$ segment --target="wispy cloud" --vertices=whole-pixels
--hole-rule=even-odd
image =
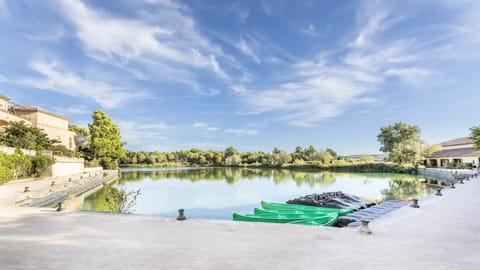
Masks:
[[[201,87],[196,78],[195,70],[206,70],[224,80],[228,80],[229,76],[220,65],[219,58],[225,57],[221,48],[212,44],[198,32],[193,19],[182,9],[183,5],[170,1],[149,1],[149,9],[143,8],[139,18],[124,17],[96,9],[76,0],[58,2],[64,14],[74,26],[75,35],[82,44],[87,55],[97,60],[103,61],[122,66],[130,70],[142,73],[155,70],[156,76],[160,75],[165,79],[185,83],[195,88]]]
[[[247,40],[246,42],[243,38],[239,43],[237,47],[237,48],[241,51],[246,55],[253,59],[253,61],[259,64],[261,63],[260,59],[256,53],[255,53],[253,48],[252,47],[253,44],[247,44]]]
[[[165,122],[161,121],[156,121],[152,120],[151,122],[141,121],[127,121],[123,120],[117,122],[119,127],[121,131],[123,141],[127,142],[126,149],[140,149],[153,151],[154,150],[159,150],[163,148],[162,143],[168,139],[166,135],[167,131],[169,127]]]
[[[207,131],[211,132],[216,131],[217,131],[221,128],[215,126],[214,124],[210,123],[201,122],[197,122],[193,124],[193,127]]]
[[[33,62],[30,68],[40,74],[42,78],[30,78],[22,80],[21,83],[37,88],[55,92],[70,96],[92,99],[104,107],[109,108],[117,107],[132,99],[139,98],[145,98],[148,94],[144,91],[136,91],[102,81],[81,77],[76,73],[67,69],[54,62],[49,63],[41,62]]]
[[[92,114],[92,110],[89,110],[86,106],[82,105],[72,105],[74,106],[66,107],[50,106],[49,109],[50,110],[57,113],[61,115],[77,114],[80,115],[87,115]]]
[[[7,82],[8,81],[6,77],[2,75],[0,75],[0,83],[3,82]]]
[[[254,129],[227,129],[223,132],[228,134],[243,135],[250,136],[258,134],[258,130]]]
[[[304,27],[300,27],[300,31],[305,34],[312,37],[318,37],[322,35],[318,32],[318,31],[314,25],[310,24],[309,25]]]
[[[445,56],[434,57],[435,52],[444,51],[447,55],[450,50],[465,56],[476,53],[472,50],[478,39],[471,40],[461,46],[456,39],[459,28],[462,36],[466,33],[465,27],[451,27],[455,33],[444,32],[438,33],[438,42],[432,42],[432,37],[411,37],[411,32],[402,32],[404,36],[389,38],[389,31],[408,18],[408,14],[404,12],[397,12],[398,8],[395,4],[401,4],[393,1],[378,3],[374,1],[364,1],[357,12],[357,29],[351,40],[346,42],[343,47],[335,51],[319,53],[310,59],[293,61],[291,70],[281,83],[274,84],[266,88],[242,85],[234,85],[229,88],[241,96],[252,113],[272,112],[278,114],[278,120],[299,126],[311,126],[327,118],[337,117],[343,114],[350,108],[356,105],[376,102],[382,85],[388,83],[391,78],[397,78],[402,82],[414,86],[423,84],[443,73],[439,68],[439,62],[445,60]],[[470,25],[479,25],[474,23],[470,20]],[[471,35],[475,31],[467,31]],[[471,29],[475,26],[467,26]]]
[[[5,0],[0,0],[0,19],[5,18],[3,17],[7,17],[9,16],[9,12],[7,6],[7,4]]]

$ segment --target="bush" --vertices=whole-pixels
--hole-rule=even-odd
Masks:
[[[0,152],[0,184],[8,182],[14,179],[32,177],[39,176],[49,168],[54,162],[52,158],[44,156],[39,153],[35,156],[28,156],[24,154],[21,150],[17,149],[14,154],[10,155]]]
[[[3,184],[8,182],[13,179],[13,170],[11,169],[0,165],[0,184]]]
[[[85,167],[100,167],[100,164],[98,160],[93,160],[89,161],[85,161]]]

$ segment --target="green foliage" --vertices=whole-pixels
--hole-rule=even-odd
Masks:
[[[370,155],[362,155],[360,159],[361,162],[370,163],[374,162],[374,157]]]
[[[54,159],[50,157],[40,154],[40,152],[37,152],[35,156],[31,157],[32,161],[32,168],[33,166],[32,176],[40,177],[50,166],[54,164]]]
[[[381,132],[377,137],[378,141],[382,144],[381,151],[389,154],[388,155],[387,160],[398,164],[407,164],[412,165],[417,164],[423,157],[424,144],[420,137],[420,127],[409,125],[399,122],[392,125],[381,128]]]
[[[21,148],[35,150],[50,150],[57,141],[55,140],[50,140],[47,135],[41,129],[33,127],[27,126],[23,120],[18,122],[10,122],[8,127],[5,129],[4,133],[0,135],[0,143],[4,144],[11,147],[17,148]]]
[[[476,125],[478,126],[475,126],[470,129],[471,133],[470,134],[470,138],[471,138],[476,149],[476,150],[480,151],[480,125]]]
[[[292,157],[291,154],[277,148],[275,148],[272,153],[272,158],[274,167],[275,166],[281,166],[288,163],[292,161]]]
[[[90,157],[91,159],[100,160],[100,165],[106,169],[114,169],[118,167],[118,160],[125,155],[123,148],[124,142],[121,141],[121,135],[118,127],[102,110],[97,110],[92,114],[93,122],[89,126],[90,138],[89,143]]]
[[[10,155],[0,152],[0,185],[14,179],[40,176],[47,168],[53,164],[53,159],[49,157],[41,155],[39,151],[35,156],[31,156],[25,155],[20,149],[16,149],[15,153]]]
[[[135,206],[137,198],[141,193],[140,190],[132,191],[127,191],[110,186],[104,191],[106,192],[105,201],[105,205],[109,212],[124,213],[133,213],[133,207]]]

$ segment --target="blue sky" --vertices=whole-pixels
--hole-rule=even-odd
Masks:
[[[60,0],[32,1],[0,0],[0,93],[11,97],[15,103],[38,106],[69,117],[74,125],[86,126],[90,121],[92,111],[100,108],[107,112],[120,127],[128,149],[171,151],[196,147],[204,149],[222,149],[232,145],[243,151],[271,150],[276,146],[291,152],[298,145],[333,149],[342,154],[377,153],[379,146],[376,139],[380,127],[399,121],[420,126],[423,138],[430,144],[468,135],[470,127],[479,124],[480,84],[480,1],[447,0],[415,1],[284,1],[280,0],[248,1],[183,1],[155,0],[133,1],[122,0],[100,1]]]

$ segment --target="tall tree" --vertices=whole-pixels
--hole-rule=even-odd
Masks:
[[[416,126],[405,124],[400,122],[381,128],[380,133],[377,137],[378,141],[382,144],[380,151],[388,153],[387,160],[398,164],[415,165],[423,158],[422,156],[424,144],[420,138],[420,128]]]
[[[123,149],[124,142],[121,141],[121,136],[120,129],[106,113],[101,110],[96,110],[92,116],[93,120],[92,124],[89,124],[90,140],[89,142],[90,152],[94,160],[99,160],[101,166],[107,169],[114,169],[118,167],[118,160],[124,156],[125,152]]]
[[[470,138],[471,138],[476,149],[480,151],[480,125],[476,126],[475,126],[470,129],[471,131]]]

